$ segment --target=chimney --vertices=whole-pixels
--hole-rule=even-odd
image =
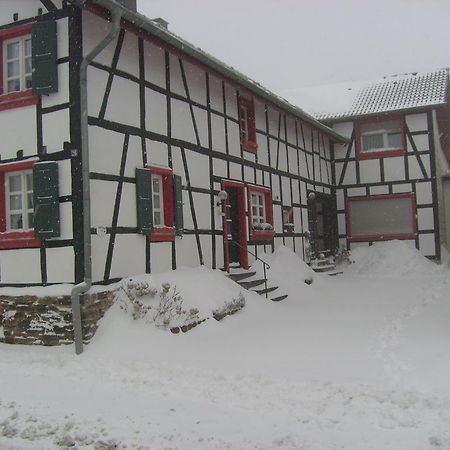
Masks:
[[[168,30],[168,26],[169,22],[168,22],[164,19],[159,17],[157,18],[150,19],[154,22],[161,27]]]
[[[125,7],[132,11],[136,12],[137,10],[137,0],[116,0]]]

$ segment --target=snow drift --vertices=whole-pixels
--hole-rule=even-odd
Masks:
[[[405,277],[438,274],[442,269],[440,266],[426,258],[416,249],[409,244],[398,240],[374,243],[372,246],[363,246],[352,249],[351,254],[351,259],[355,262],[349,266],[345,266],[344,270],[348,273],[374,277],[376,276],[389,277]]]

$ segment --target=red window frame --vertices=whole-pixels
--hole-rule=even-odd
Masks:
[[[6,29],[0,31],[0,111],[26,106],[35,105],[38,103],[38,96],[33,94],[32,89],[28,89],[21,91],[4,94],[4,79],[3,81],[4,64],[3,45],[4,41],[17,37],[31,34],[32,30],[32,24],[30,23]]]
[[[0,165],[0,250],[4,249],[19,248],[38,248],[41,244],[41,240],[36,237],[33,230],[23,231],[6,231],[6,202],[5,175],[6,173],[23,171],[31,169],[37,161],[33,160],[34,161],[25,161],[8,164]]]
[[[160,175],[163,181],[163,203],[164,227],[155,227],[154,225],[152,232],[149,237],[150,241],[155,242],[167,242],[174,241],[176,236],[174,201],[173,173],[172,169],[168,168],[151,165],[146,166],[151,174]]]
[[[396,239],[415,239],[417,236],[417,226],[416,217],[417,213],[416,202],[416,197],[415,193],[400,193],[396,194],[390,194],[349,197],[346,200],[346,218],[347,240],[352,242],[373,241],[384,241]],[[413,226],[413,233],[375,235],[369,236],[359,236],[353,237],[351,227],[351,203],[358,201],[393,199],[397,199],[400,198],[408,198],[411,200],[412,208],[412,216],[411,218]]]
[[[249,222],[249,237],[250,241],[266,241],[273,240],[275,233],[273,226],[273,214],[272,191],[268,188],[258,186],[248,185],[247,188],[248,212]],[[265,216],[266,222],[272,225],[272,230],[263,230],[255,229],[253,225],[253,220],[251,202],[251,192],[258,193],[262,193],[264,197]]]
[[[254,101],[243,97],[239,97],[239,117],[240,139],[242,149],[249,152],[253,153],[257,153],[257,142],[256,131],[255,114]],[[246,134],[244,134],[244,126],[246,130]]]
[[[378,159],[406,155],[406,141],[403,116],[399,115],[388,115],[386,116],[381,116],[362,119],[355,121],[355,134],[356,156],[357,160]],[[398,121],[400,128],[401,148],[384,149],[369,151],[363,151],[362,148],[361,126],[365,124],[384,122],[387,121]]]

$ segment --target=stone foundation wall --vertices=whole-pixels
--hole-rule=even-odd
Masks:
[[[0,341],[13,344],[33,344],[50,346],[73,343],[73,333],[71,303],[70,295],[38,297],[30,295],[16,296],[0,295],[0,319],[2,323],[4,337],[0,337]],[[98,327],[98,322],[113,303],[114,299],[114,290],[99,293],[82,295],[80,300],[81,306],[83,340],[87,344],[95,333]]]

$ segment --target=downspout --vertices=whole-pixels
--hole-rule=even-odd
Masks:
[[[83,196],[83,221],[84,251],[84,281],[72,287],[71,296],[75,349],[77,355],[83,353],[83,342],[81,317],[80,296],[91,288],[92,280],[91,243],[91,216],[90,193],[89,145],[88,132],[88,116],[87,93],[87,71],[88,67],[95,57],[105,49],[117,36],[120,30],[120,26],[122,14],[120,10],[115,9],[111,12],[112,20],[111,29],[107,36],[84,58],[80,65],[80,99],[81,121],[81,152],[82,174]]]

